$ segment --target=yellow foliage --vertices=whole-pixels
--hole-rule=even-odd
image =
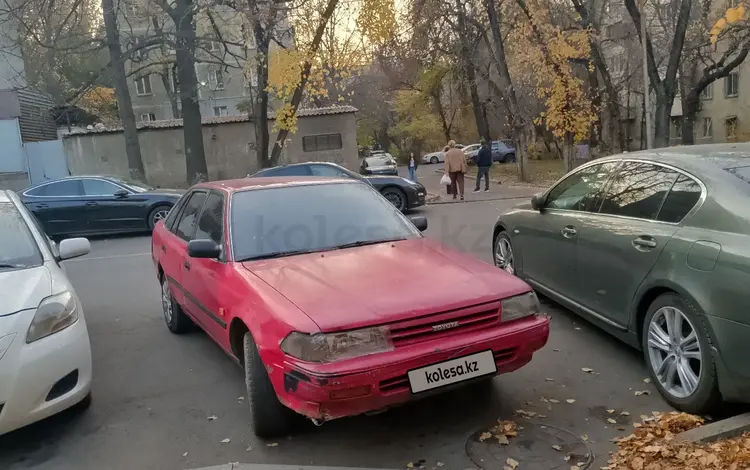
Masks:
[[[117,102],[114,89],[100,86],[92,89],[82,95],[78,102],[78,106],[90,113],[98,116],[101,121],[106,124],[112,123],[118,119]]]
[[[746,20],[746,12],[743,4],[741,2],[737,7],[727,9],[723,17],[718,19],[710,30],[710,40],[712,44],[716,44],[722,32],[730,25],[738,23]]]

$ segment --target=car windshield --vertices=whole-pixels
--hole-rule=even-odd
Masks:
[[[133,191],[137,193],[147,192],[148,191],[152,191],[154,188],[139,182],[130,181],[122,180],[117,180],[118,183],[127,187]]]
[[[43,259],[35,240],[19,211],[12,203],[0,203],[0,272],[10,270],[38,266],[43,263]]]
[[[298,253],[330,250],[350,246],[373,244],[389,241],[421,237],[421,233],[390,203],[369,186],[361,183],[332,183],[266,188],[234,193],[231,200],[231,236],[234,258],[239,261],[284,256]]]
[[[367,161],[368,166],[382,166],[392,164],[392,160],[385,155],[377,155],[379,156],[374,156],[366,158],[366,163]]]

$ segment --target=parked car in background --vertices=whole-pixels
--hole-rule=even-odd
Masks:
[[[481,148],[481,144],[477,143],[473,144],[467,146],[462,149],[467,158],[467,162],[476,163],[478,153]]]
[[[392,157],[385,154],[383,154],[363,158],[361,165],[360,172],[363,175],[389,175],[398,176],[397,166],[395,161]]]
[[[28,188],[21,193],[21,199],[26,206],[41,222],[47,234],[52,237],[59,237],[69,235],[88,235],[146,231],[152,229],[159,220],[163,219],[184,191],[160,189],[155,189],[148,186],[114,177],[100,176],[76,176],[45,182]]]
[[[535,289],[580,314],[631,345],[642,349],[652,380],[665,399],[674,407],[695,414],[709,413],[721,400],[750,402],[750,364],[747,360],[747,345],[750,340],[750,212],[750,144],[724,144],[666,148],[597,159],[574,170],[529,203],[501,215],[494,228],[493,239],[495,265],[528,281]]]
[[[402,212],[424,205],[426,197],[426,188],[420,183],[397,176],[361,176],[337,164],[326,162],[309,162],[305,163],[293,164],[264,169],[258,172],[250,177],[288,177],[295,176],[338,177],[351,179],[365,182],[371,185]]]
[[[512,163],[516,162],[515,148],[507,146],[503,141],[493,141],[491,145],[491,149],[493,162],[508,163]]]
[[[385,151],[381,150],[375,150],[371,151],[369,156],[384,156],[388,158],[394,165],[397,165],[397,162],[395,158],[389,153]]]
[[[56,248],[34,218],[12,191],[0,190],[0,425],[0,435],[17,429],[75,406],[83,409],[89,405],[92,374],[92,363],[88,332],[80,302],[59,261],[84,255],[90,251],[89,241],[84,238],[65,239]]]
[[[440,163],[445,161],[445,155],[443,151],[434,152],[428,153],[422,156],[422,162],[425,163],[435,164]]]
[[[370,186],[354,179],[308,178],[247,178],[240,180],[203,183],[191,188],[164,222],[157,223],[152,239],[152,256],[161,290],[165,323],[172,333],[183,333],[196,323],[244,368],[254,433],[264,438],[292,432],[299,414],[319,424],[332,419],[384,410],[426,394],[519,369],[548,341],[549,320],[541,314],[536,296],[526,283],[477,259],[423,237],[420,231],[427,228],[426,217],[406,218]]]

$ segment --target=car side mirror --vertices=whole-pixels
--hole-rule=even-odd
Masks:
[[[411,221],[417,229],[421,231],[425,231],[428,227],[428,222],[426,217],[422,216],[416,216],[410,218]]]
[[[212,240],[208,239],[197,239],[189,241],[187,248],[188,255],[193,258],[203,258],[212,259],[219,258],[221,254],[221,247]]]
[[[531,205],[534,210],[539,210],[540,212],[543,208],[545,203],[545,198],[543,194],[539,193],[532,196],[531,201]]]
[[[89,240],[85,238],[71,238],[62,240],[57,248],[59,260],[66,260],[79,257],[90,253],[91,249]]]
[[[128,196],[129,192],[123,189],[120,189],[114,193],[114,197],[119,198],[124,198]]]

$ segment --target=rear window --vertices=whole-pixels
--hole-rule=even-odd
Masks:
[[[369,166],[379,166],[388,165],[392,163],[392,161],[385,155],[381,155],[383,156],[375,156],[366,158],[366,161]]]
[[[43,259],[35,240],[25,221],[13,203],[0,203],[0,272],[16,269],[21,269],[38,266],[43,263]]]

